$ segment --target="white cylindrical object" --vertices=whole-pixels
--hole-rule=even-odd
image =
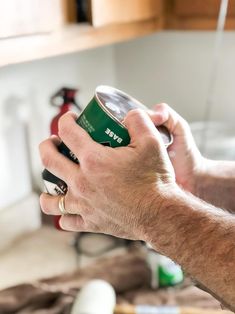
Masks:
[[[80,290],[72,308],[71,314],[113,314],[116,303],[116,297],[115,292],[113,288],[110,284],[105,281],[101,280],[93,280],[89,282]]]
[[[158,273],[159,261],[158,256],[159,256],[154,250],[150,249],[150,245],[148,245],[147,261],[150,269],[151,271],[151,287],[152,289],[156,289],[159,288],[159,278]]]

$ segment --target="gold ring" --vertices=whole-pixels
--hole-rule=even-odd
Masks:
[[[68,213],[65,208],[65,202],[64,204],[65,198],[65,196],[61,196],[60,200],[59,201],[59,209],[62,215],[64,215],[68,214]]]

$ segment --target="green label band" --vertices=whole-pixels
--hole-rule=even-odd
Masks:
[[[109,116],[109,115],[98,103],[95,97],[94,97],[79,116],[76,123],[86,130],[93,140],[103,145],[113,147],[113,148],[128,145],[130,142],[130,138],[127,129]],[[67,186],[65,182],[55,176],[45,169],[43,172],[43,179],[47,188],[48,193],[55,195],[61,194],[61,190],[65,194],[67,191]],[[79,163],[78,159],[72,151],[62,142],[58,148],[59,152],[68,158],[76,163]],[[54,183],[51,185],[47,183]]]
[[[88,132],[93,139],[95,141],[102,144],[108,145],[111,147],[127,146],[130,142],[130,138],[127,129],[109,116],[109,114],[100,106],[95,98],[93,98],[81,114],[77,120],[77,123]]]

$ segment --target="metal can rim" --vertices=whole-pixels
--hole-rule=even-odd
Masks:
[[[126,93],[116,88],[106,85],[100,85],[96,87],[95,93],[95,97],[98,103],[110,117],[114,120],[124,128],[127,129],[124,124],[109,111],[107,109],[103,103],[102,104],[101,98],[100,100],[98,94],[100,91],[100,89],[117,91],[119,93],[127,97],[131,100],[135,102],[139,105],[141,109],[147,110],[147,107],[143,105],[143,104],[133,97]]]
[[[98,95],[98,94],[100,91],[100,89],[107,90],[111,90],[116,91],[128,98],[139,105],[139,108],[147,111],[148,109],[147,107],[135,98],[124,92],[116,88],[106,85],[100,85],[96,87],[95,92],[95,98],[99,106],[107,113],[109,117],[119,124],[119,125],[127,130],[126,126],[108,110],[102,102]],[[170,146],[173,142],[173,136],[168,129],[169,138],[169,142],[164,144],[166,148]]]

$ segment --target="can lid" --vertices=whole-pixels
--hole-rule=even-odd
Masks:
[[[134,109],[142,109],[146,111],[149,109],[136,99],[129,95],[124,92],[109,86],[101,85],[96,88],[95,96],[99,103],[103,108],[113,119],[123,126],[123,122],[128,112]],[[173,137],[165,126],[158,126],[157,128],[161,135],[165,145],[167,148],[173,141]]]
[[[115,88],[109,86],[105,86],[101,85],[103,86],[98,86],[96,89],[96,95],[98,99],[108,112],[120,122],[123,122],[128,112],[131,110],[140,108],[147,111],[147,107],[145,106],[137,100],[125,93]]]

